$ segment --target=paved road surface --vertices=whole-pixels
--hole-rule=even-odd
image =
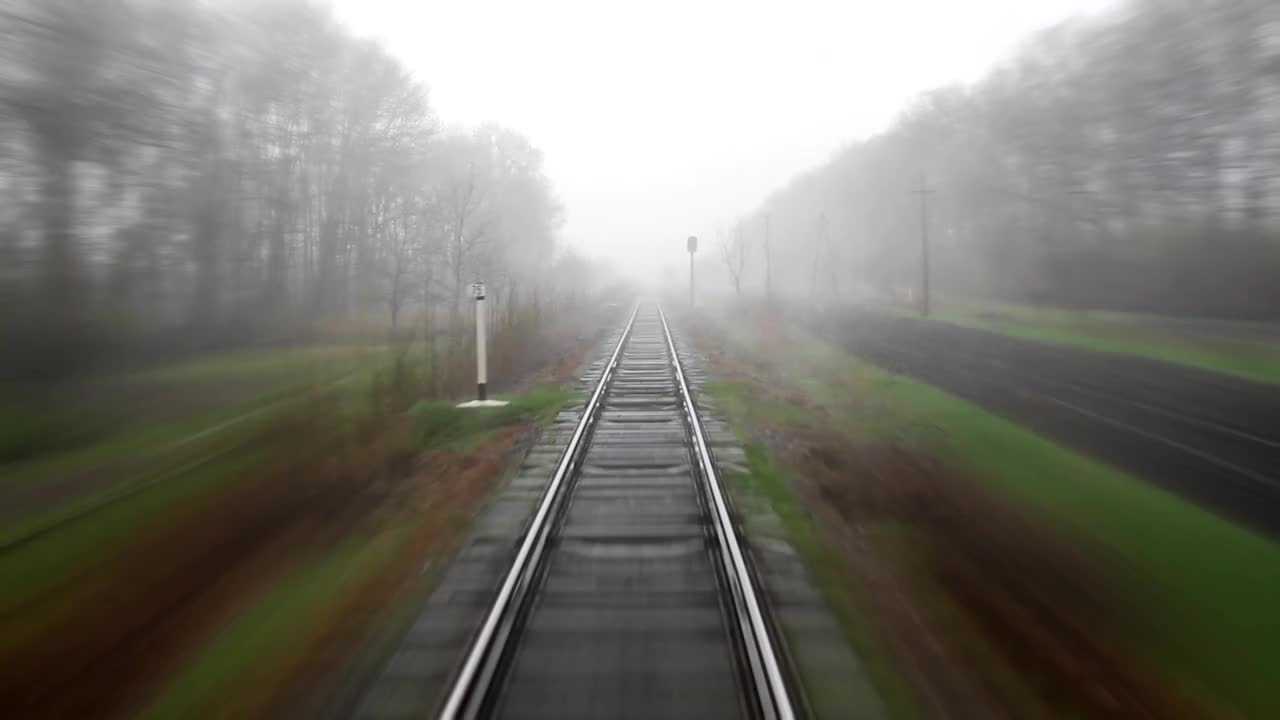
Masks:
[[[991,332],[909,318],[887,316],[868,311],[827,312],[815,324],[819,333],[875,364],[923,380],[1027,426],[1066,445],[1095,456],[1227,516],[1275,536],[1280,536],[1280,388],[1136,357],[1093,352],[1018,339]]]

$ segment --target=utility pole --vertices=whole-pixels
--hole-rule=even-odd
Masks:
[[[689,301],[690,307],[694,307],[695,293],[694,268],[694,256],[698,247],[698,237],[690,235],[687,240],[687,249],[690,257],[689,284]]]
[[[930,267],[928,233],[928,206],[927,202],[928,196],[935,191],[928,188],[925,175],[921,173],[919,189],[913,191],[920,196],[921,224],[921,316],[927,318],[930,310]]]

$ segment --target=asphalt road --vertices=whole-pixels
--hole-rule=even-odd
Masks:
[[[816,320],[818,333],[879,366],[927,382],[1028,427],[1060,443],[1096,457],[1271,536],[1280,538],[1280,388],[1137,357],[1100,353],[1024,340],[986,331],[859,310],[827,313]]]
[[[1140,321],[1141,325],[1161,328],[1191,338],[1226,340],[1247,342],[1274,343],[1280,342],[1280,323],[1274,322],[1236,321],[1190,318],[1147,317]]]

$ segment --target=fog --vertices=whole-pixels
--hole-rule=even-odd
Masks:
[[[833,0],[616,3],[560,0],[0,0],[0,668],[0,704],[6,718],[437,717],[1221,717],[1280,718],[1280,622],[1280,98],[1280,1],[1266,0]]]
[[[496,121],[520,130],[545,152],[547,171],[567,211],[561,235],[569,243],[645,279],[668,266],[683,267],[683,239],[692,233],[712,239],[798,172],[817,166],[846,145],[881,130],[922,91],[951,83],[974,81],[1010,55],[1037,29],[1113,5],[1109,0],[976,0],[972,2],[730,2],[617,4],[559,0],[531,3],[509,1],[408,3],[397,0],[333,0],[337,13],[361,34],[379,38],[427,85],[442,116],[460,124]]]
[[[413,3],[384,0],[76,3],[15,0],[4,9],[0,63],[0,253],[1,332],[32,351],[8,362],[52,377],[97,359],[306,339],[328,325],[359,321],[366,336],[468,339],[462,300],[471,281],[489,282],[499,329],[605,287],[620,275],[655,286],[686,282],[685,238],[703,238],[695,263],[707,294],[922,304],[931,290],[940,296],[1191,315],[1272,318],[1277,314],[1277,146],[1273,126],[1280,100],[1278,6],[1259,0],[1228,5],[1095,0],[869,3],[645,5],[642,10],[588,3]]]

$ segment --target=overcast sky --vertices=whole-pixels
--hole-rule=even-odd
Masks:
[[[708,239],[797,173],[822,162],[838,149],[884,127],[916,94],[941,84],[978,79],[1038,28],[1113,5],[1113,0],[794,0],[771,2],[740,0],[609,2],[602,0],[332,0],[340,16],[359,34],[378,37],[430,87],[434,105],[446,125],[473,125],[492,120],[523,133],[545,152],[547,170],[567,211],[562,237],[595,257],[606,256],[633,270],[666,266],[668,251],[681,264],[684,238],[695,233]]]

